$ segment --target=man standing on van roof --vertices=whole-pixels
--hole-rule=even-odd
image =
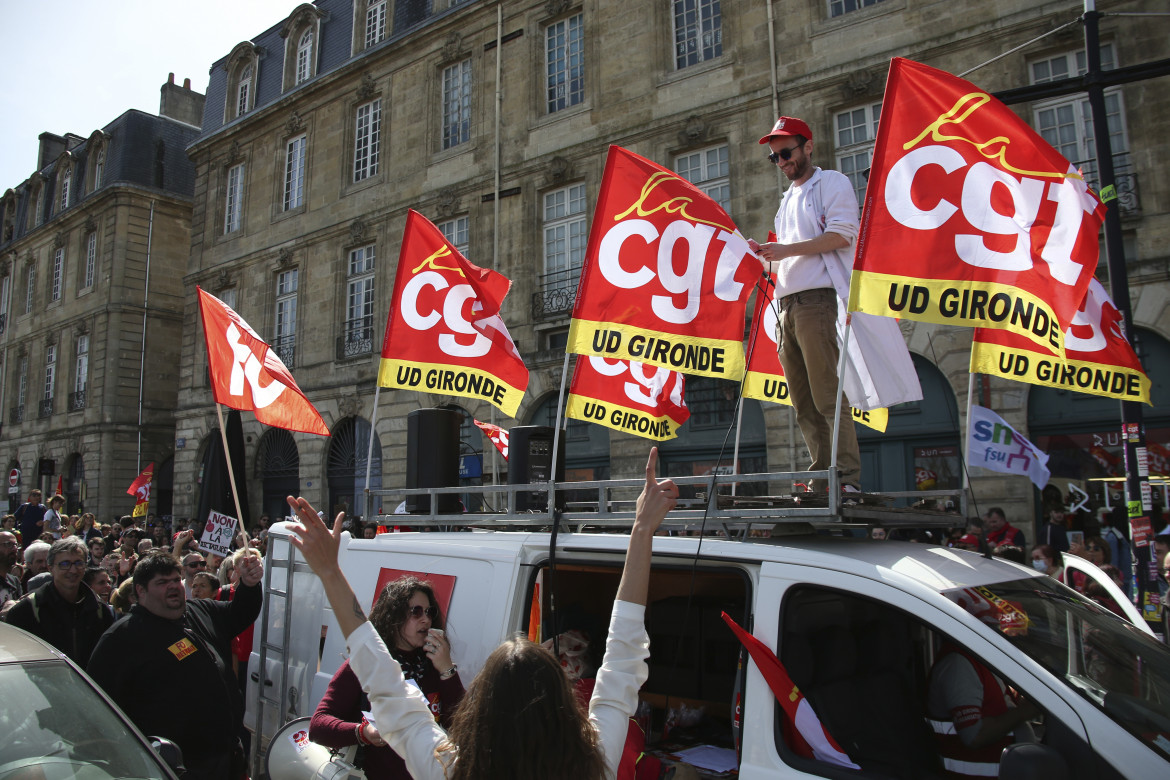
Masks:
[[[812,459],[810,470],[828,470],[831,465],[832,437],[838,375],[839,348],[837,338],[838,297],[847,296],[853,245],[859,232],[859,209],[852,183],[841,172],[824,170],[812,164],[813,137],[808,125],[800,119],[782,116],[758,143],[770,146],[769,158],[793,184],[786,190],[775,218],[776,243],[761,244],[749,239],[749,245],[759,256],[766,272],[776,272],[777,336],[778,350],[798,423]],[[858,492],[861,472],[858,443],[848,399],[842,400],[838,438],[837,466],[844,491]],[[814,492],[828,489],[825,479],[812,479],[809,486]]]

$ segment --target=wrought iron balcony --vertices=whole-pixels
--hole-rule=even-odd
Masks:
[[[369,354],[373,351],[373,323],[372,316],[346,322],[344,334],[338,338],[337,359],[343,360]]]
[[[292,368],[295,355],[295,344],[296,340],[295,335],[291,336],[274,337],[270,346],[287,368]]]
[[[1129,152],[1123,152],[1113,156],[1117,206],[1122,217],[1137,217],[1141,215],[1138,174],[1135,170]],[[1095,191],[1100,192],[1100,183],[1096,158],[1072,163],[1074,167],[1081,170],[1089,187]]]
[[[53,414],[54,399],[50,397],[41,400],[39,404],[39,418],[47,418]]]
[[[563,318],[570,314],[574,305],[579,281],[580,268],[572,268],[547,273],[539,278],[539,289],[532,294],[531,314],[534,321],[539,321]]]
[[[23,421],[24,413],[24,405],[18,405],[11,408],[9,418],[11,424],[18,424]]]
[[[72,412],[84,409],[86,405],[86,397],[87,393],[85,389],[71,392],[68,397],[68,410]]]

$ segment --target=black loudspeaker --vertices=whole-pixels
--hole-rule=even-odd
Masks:
[[[508,484],[523,484],[544,483],[550,479],[554,436],[554,428],[547,426],[516,426],[509,430]],[[525,492],[517,493],[516,507],[518,511],[538,510],[547,512],[547,493]],[[564,481],[564,435],[559,440],[559,451],[555,481],[560,482]],[[556,493],[556,509],[563,510],[565,500],[563,490]]]
[[[412,410],[407,416],[408,435],[406,485],[407,489],[439,487],[454,487],[459,485],[459,459],[460,439],[459,434],[462,417],[459,411],[438,408]],[[456,514],[461,512],[458,494],[438,495],[436,514]],[[406,512],[411,513],[430,513],[430,496],[411,495],[406,498]]]

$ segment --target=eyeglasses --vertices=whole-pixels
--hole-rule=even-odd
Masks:
[[[84,560],[75,560],[73,561],[60,561],[55,563],[55,566],[62,571],[66,571],[70,569],[83,569],[87,566],[87,562]]]
[[[788,161],[796,149],[800,148],[801,144],[795,146],[781,149],[779,152],[770,152],[767,157],[772,164],[775,164],[781,160]]]
[[[183,564],[189,568],[206,568],[207,564],[205,560],[197,561],[185,564]]]
[[[408,611],[409,616],[416,619],[422,618],[424,614],[429,618],[434,618],[438,612],[437,608],[433,607],[424,607],[417,605],[410,607]]]

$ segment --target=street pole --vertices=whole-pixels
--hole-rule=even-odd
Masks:
[[[1126,335],[1133,343],[1135,334],[1115,181],[1115,174],[1107,117],[1100,59],[1099,22],[1101,15],[1095,8],[1095,0],[1084,0],[1084,23],[1087,71],[1085,79],[1093,124],[1100,197],[1107,207],[1104,225],[1105,247],[1112,298],[1122,316]],[[1137,588],[1137,606],[1155,633],[1160,636],[1162,627],[1156,567],[1152,565],[1154,532],[1149,515],[1152,508],[1146,441],[1142,407],[1139,402],[1121,401],[1122,433],[1126,470],[1126,506],[1130,529],[1132,572]]]

